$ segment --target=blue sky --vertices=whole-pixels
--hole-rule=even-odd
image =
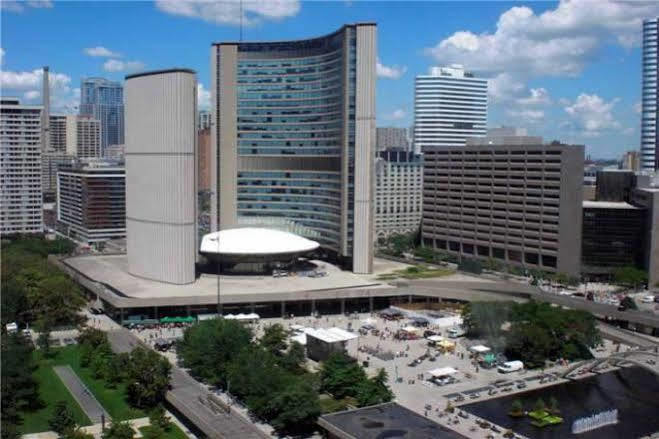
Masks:
[[[478,75],[490,78],[489,126],[506,125],[525,127],[531,134],[585,144],[592,157],[613,158],[630,149],[638,149],[640,120],[641,19],[659,15],[659,2],[623,3],[612,0],[557,2],[410,2],[342,1],[326,2],[286,0],[243,1],[243,40],[274,40],[308,38],[332,32],[347,22],[373,21],[378,23],[378,65],[377,106],[378,126],[410,126],[413,121],[413,87],[415,75],[425,74],[430,66],[460,63]],[[0,79],[3,95],[17,95],[27,102],[40,103],[40,66],[51,66],[52,106],[58,110],[72,112],[77,105],[81,76],[102,76],[119,80],[132,71],[177,66],[196,69],[201,85],[199,102],[208,103],[210,42],[239,39],[240,12],[237,2],[158,1],[154,2],[68,2],[37,0],[22,2],[2,2],[1,18],[2,75]]]

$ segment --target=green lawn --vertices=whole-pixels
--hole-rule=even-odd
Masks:
[[[187,439],[186,435],[177,425],[173,424],[172,425],[169,431],[164,433],[166,434],[161,438],[165,439]],[[150,426],[139,427],[140,432],[144,435],[149,428],[150,430]]]
[[[42,432],[51,430],[48,424],[55,406],[58,401],[65,401],[72,412],[77,423],[82,426],[92,425],[88,418],[52,368],[53,364],[58,364],[55,360],[43,359],[38,351],[33,353],[36,362],[39,366],[34,375],[39,385],[39,390],[40,396],[45,405],[42,409],[30,412],[24,412],[23,415],[24,422],[21,428],[21,432],[25,434]]]
[[[56,359],[59,364],[69,364],[76,373],[114,420],[125,420],[143,417],[147,416],[144,411],[130,407],[126,401],[125,392],[125,384],[119,384],[116,388],[112,389],[106,387],[103,380],[94,379],[91,369],[81,367],[79,361],[79,353],[77,345],[73,345],[61,349]]]

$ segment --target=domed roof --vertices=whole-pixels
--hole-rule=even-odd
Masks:
[[[261,228],[246,227],[242,228],[228,229],[204,235],[201,243],[200,252],[205,253],[227,255],[259,255],[280,254],[310,252],[320,247],[319,243],[291,233],[278,230]]]

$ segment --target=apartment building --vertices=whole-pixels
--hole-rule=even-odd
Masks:
[[[58,172],[57,177],[57,228],[59,232],[78,241],[90,244],[111,239],[122,238],[126,236],[125,170],[115,162],[91,162],[72,169]]]
[[[101,151],[101,125],[100,121],[89,116],[69,115],[51,115],[49,119],[50,121],[50,146],[49,151],[63,153],[81,158],[98,158],[102,156]]]
[[[42,106],[22,105],[17,98],[2,98],[0,102],[0,234],[25,233],[39,233],[43,231],[41,165]]]
[[[484,259],[492,258],[503,263],[578,276],[580,271],[584,145],[543,144],[540,138],[527,138],[525,143],[506,144],[507,137],[470,139],[465,146],[445,146],[441,148],[427,148],[424,157],[424,177],[422,235],[424,245],[466,257]]]

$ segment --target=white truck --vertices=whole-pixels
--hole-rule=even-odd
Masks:
[[[462,327],[458,326],[457,327],[453,327],[447,330],[448,336],[450,338],[458,338],[463,336],[466,335],[466,332]]]
[[[498,366],[498,372],[503,373],[508,373],[518,371],[523,369],[524,367],[523,362],[518,360],[516,360],[512,361],[506,362]]]

